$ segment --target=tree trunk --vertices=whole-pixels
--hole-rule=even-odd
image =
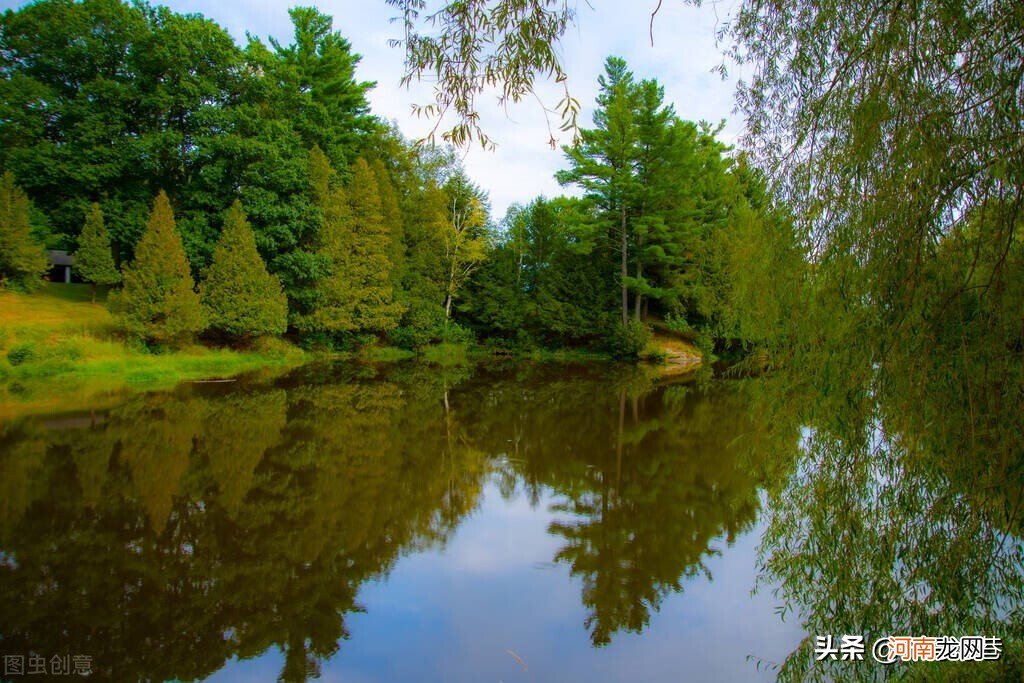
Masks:
[[[450,315],[452,302],[452,294],[446,295],[445,309],[446,315],[446,319],[450,319]]]
[[[628,325],[628,291],[626,280],[628,273],[628,252],[627,233],[626,229],[627,223],[625,204],[622,204],[620,211],[621,243],[621,266],[620,270],[621,282],[621,289],[622,321],[623,326]]]
[[[635,294],[634,303],[634,317],[638,322],[641,318],[641,309],[642,295],[638,290]],[[636,273],[638,279],[642,278],[643,272],[642,267],[642,263],[640,260],[640,251],[639,247],[642,246],[642,240],[638,245],[637,262]]]
[[[91,299],[92,303],[95,303],[96,299],[96,293],[97,287],[96,283],[92,283],[91,286]]]

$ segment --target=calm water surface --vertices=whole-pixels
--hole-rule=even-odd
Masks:
[[[777,598],[774,589],[791,579],[764,540],[786,551],[786,518],[766,532],[776,499],[799,508],[805,496],[794,454],[807,451],[808,430],[758,410],[748,382],[720,382],[707,387],[653,380],[633,367],[514,365],[471,371],[420,368],[308,368],[272,381],[185,385],[174,391],[130,396],[110,408],[14,419],[0,430],[0,509],[3,653],[89,654],[96,678],[107,680],[302,680],[318,675],[327,681],[699,681],[772,680],[789,654],[805,645],[804,617],[819,615],[821,605]],[[820,567],[808,566],[806,577],[824,576]]]

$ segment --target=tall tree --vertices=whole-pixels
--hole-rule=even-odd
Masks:
[[[108,227],[126,260],[137,240],[152,198],[152,187],[167,187],[182,210],[182,228],[190,254],[200,258],[208,253],[216,234],[206,223],[206,216],[226,205],[234,188],[218,176],[231,160],[218,155],[212,141],[233,129],[226,110],[240,89],[240,81],[256,79],[256,72],[241,69],[241,53],[227,31],[199,15],[183,15],[142,3],[126,3],[109,0],[85,0],[81,2],[48,1],[32,3],[0,16],[0,104],[0,164],[26,180],[26,190],[46,215],[55,233],[66,235],[66,242],[73,245],[82,225],[81,216],[91,202],[101,200],[107,212]]]
[[[94,303],[97,285],[113,285],[121,282],[121,274],[116,265],[112,256],[110,239],[105,226],[103,213],[98,203],[93,203],[86,215],[85,223],[79,238],[79,246],[75,254],[75,267],[81,277],[92,284],[91,294]]]
[[[471,275],[486,258],[487,246],[485,231],[488,221],[484,193],[469,181],[463,172],[459,172],[452,176],[445,185],[445,191],[449,199],[448,218],[440,235],[443,251],[442,264],[444,275],[444,305],[446,318],[450,319],[453,302]]]
[[[200,298],[206,310],[210,329],[245,340],[257,336],[283,333],[287,326],[287,301],[278,278],[269,273],[257,250],[254,234],[240,202],[236,200],[226,214],[222,234],[214,251],[212,263],[205,272],[205,278],[200,288]]]
[[[339,333],[353,331],[356,327],[352,308],[355,295],[353,275],[349,265],[353,257],[352,247],[353,243],[351,214],[346,194],[327,156],[319,146],[314,145],[308,153],[307,177],[319,219],[315,255],[324,263],[324,272],[315,281],[301,307],[293,312],[293,325],[302,332]]]
[[[376,158],[370,164],[376,179],[381,203],[382,217],[389,234],[389,243],[388,256],[391,263],[392,277],[392,282],[396,289],[400,286],[405,262],[405,240],[403,219],[395,186],[388,170],[383,160]]]
[[[559,183],[579,185],[585,190],[586,196],[597,204],[609,219],[609,231],[616,233],[619,253],[619,273],[621,300],[621,321],[624,326],[629,317],[628,287],[629,283],[630,203],[637,189],[637,179],[634,172],[638,156],[637,139],[638,133],[633,101],[635,90],[633,75],[622,58],[610,57],[605,62],[605,73],[599,77],[600,92],[597,98],[598,107],[594,115],[595,128],[580,131],[581,143],[577,146],[563,148],[570,165],[569,169],[558,172]]]
[[[301,136],[306,149],[316,144],[323,150],[335,168],[343,169],[353,162],[361,144],[361,137],[377,128],[378,124],[370,114],[366,94],[375,84],[356,80],[355,69],[361,57],[351,51],[350,42],[333,29],[333,19],[312,7],[295,7],[288,10],[293,26],[293,43],[285,46],[270,38],[271,51],[256,44],[250,46],[250,54],[255,56],[271,81],[272,89],[269,94],[275,106],[275,115],[288,119]]]
[[[45,253],[32,234],[31,217],[31,204],[25,193],[16,185],[13,173],[7,170],[0,179],[0,281],[12,284],[19,288],[32,289],[38,286],[39,278],[48,269],[48,261]]]
[[[111,300],[111,307],[120,326],[126,331],[146,341],[161,344],[176,344],[188,339],[205,327],[205,317],[189,268],[180,237],[176,230],[172,208],[165,192],[161,191],[156,198],[145,230],[136,248],[136,257],[124,270],[124,289]]]
[[[351,258],[347,265],[355,288],[352,302],[356,329],[371,332],[385,332],[395,327],[401,315],[401,304],[395,301],[392,277],[393,265],[390,258],[392,247],[390,230],[384,219],[377,179],[369,165],[363,158],[358,158],[352,168],[352,179],[347,189],[351,218],[352,233]]]

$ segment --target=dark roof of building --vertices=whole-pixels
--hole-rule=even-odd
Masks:
[[[66,251],[56,250],[51,250],[49,253],[49,257],[52,263],[52,264],[60,266],[69,266],[73,264],[73,255]]]

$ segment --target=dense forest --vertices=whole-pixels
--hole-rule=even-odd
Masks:
[[[242,48],[217,24],[199,15],[179,15],[164,7],[99,0],[76,3],[53,0],[6,12],[0,21],[0,276],[10,288],[31,289],[48,266],[42,246],[75,252],[77,275],[113,290],[108,302],[122,331],[154,348],[172,347],[200,336],[208,343],[242,347],[257,338],[284,334],[306,347],[349,349],[379,343],[412,349],[439,342],[484,342],[507,349],[575,347],[635,358],[646,345],[652,320],[698,339],[706,349],[744,350],[763,345],[778,334],[785,293],[804,267],[789,215],[770,199],[765,179],[744,157],[718,140],[719,127],[680,118],[655,80],[635,78],[624,61],[610,56],[599,84],[593,127],[581,129],[578,143],[564,147],[565,167],[557,179],[583,196],[527,199],[499,219],[490,216],[486,193],[468,177],[452,149],[412,143],[368,107],[367,92],[374,84],[358,80],[358,57],[327,15],[303,6],[290,11],[295,36],[289,45],[253,37]]]

